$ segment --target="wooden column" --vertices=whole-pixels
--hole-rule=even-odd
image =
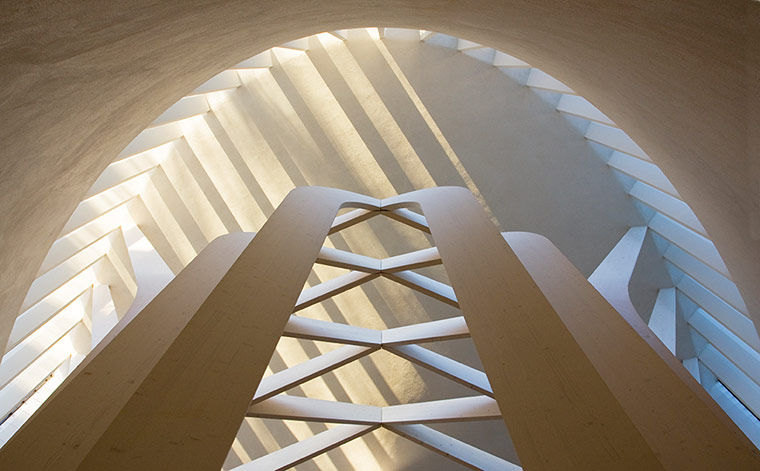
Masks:
[[[666,469],[676,471],[685,470],[700,471],[760,469],[760,454],[717,405],[705,402],[653,348],[629,323],[638,319],[638,324],[644,324],[634,311],[626,318],[621,316],[548,239],[537,234],[515,232],[505,233],[504,237],[629,416],[657,455]]]
[[[58,391],[0,452],[0,469],[123,471],[179,469],[186,471],[220,469],[276,345],[338,210],[345,206],[376,209],[379,201],[338,190],[309,187],[293,190],[254,239],[251,234],[234,234],[220,238],[205,250],[131,322],[123,326],[117,336],[92,353],[87,362],[77,369]]]
[[[383,201],[384,209],[419,203],[426,218],[470,331],[523,467],[529,471],[552,470],[663,470],[652,450],[555,311],[470,192],[465,189],[449,187],[423,190]]]
[[[338,190],[299,187],[290,194],[257,235],[240,233],[221,237],[211,244],[133,320],[125,319],[0,452],[0,469],[108,471],[165,470],[206,471],[220,468],[291,313],[295,309],[311,266],[317,260],[346,263],[344,255],[320,249],[340,207],[392,211],[407,207],[420,206],[452,284],[496,399],[524,468],[531,471],[630,470],[685,470],[760,469],[758,453],[738,431],[725,425],[546,239],[532,234],[510,233],[507,244],[469,191],[454,187],[423,190],[381,201]],[[425,263],[437,257],[427,253]]]

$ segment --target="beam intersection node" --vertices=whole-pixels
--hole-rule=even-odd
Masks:
[[[436,246],[381,259],[366,256],[324,246],[314,263],[350,270],[345,274],[303,290],[283,332],[284,337],[339,343],[343,346],[271,375],[262,380],[246,413],[246,417],[324,422],[340,425],[306,440],[254,460],[234,469],[240,471],[256,469],[286,469],[268,464],[289,449],[288,467],[294,465],[293,456],[303,457],[301,449],[310,449],[309,459],[318,456],[312,445],[321,441],[321,453],[383,427],[406,439],[430,449],[472,469],[520,470],[518,466],[424,425],[431,423],[497,419],[501,417],[485,373],[418,345],[422,343],[469,338],[469,331],[465,320],[462,316],[378,330],[301,317],[294,313],[382,276],[406,287],[458,308],[455,294],[450,286],[417,273],[412,270],[443,264]],[[474,390],[479,395],[435,401],[382,407],[320,400],[286,395],[288,390],[371,354],[381,349]],[[428,234],[430,230],[423,215],[404,208],[386,209],[382,207],[376,210],[356,209],[336,217],[328,233],[332,234],[380,215],[385,216]]]

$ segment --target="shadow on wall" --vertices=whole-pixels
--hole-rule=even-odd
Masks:
[[[209,99],[213,111],[197,119],[186,135],[199,136],[198,127],[207,126],[208,136],[219,144],[188,141],[194,148],[214,149],[241,177],[234,183],[247,192],[245,206],[256,205],[260,214],[239,224],[259,227],[291,187],[302,185],[339,187],[361,193],[385,196],[438,185],[456,185],[473,187],[498,221],[510,221],[510,228],[547,233],[586,271],[592,270],[625,228],[637,221],[637,214],[608,170],[574,129],[553,108],[497,70],[444,48],[422,48],[415,43],[387,41],[386,55],[370,37],[345,43],[323,35],[310,38],[309,52],[275,49],[275,65],[270,69],[239,72],[244,86]],[[437,377],[394,357],[373,355],[290,393],[325,399],[381,405],[439,399],[458,390],[466,396],[469,391],[450,384],[436,384]],[[380,329],[451,316],[450,308],[379,279],[307,310],[305,316]],[[324,425],[247,418],[224,468],[228,469],[327,429]],[[402,226],[381,227],[375,220],[329,238],[334,247],[379,258],[429,246],[419,233]],[[416,456],[390,432],[376,431],[353,444],[352,457],[371,454],[378,469],[405,469],[404,457]],[[492,422],[470,427],[464,438],[512,461],[517,461],[503,424]],[[325,352],[326,346],[300,340],[288,348],[279,348],[269,367],[273,372]],[[344,451],[338,448],[296,469],[344,469],[348,462]],[[465,363],[479,363],[470,343],[442,349]],[[318,266],[308,281],[311,286],[341,272]],[[447,468],[453,464],[430,453],[422,469]],[[485,82],[500,93],[485,96],[470,84]]]
[[[347,43],[325,33],[309,38],[308,52],[275,47],[272,68],[237,71],[243,86],[206,95],[207,107],[202,113],[175,124],[181,137],[140,155],[155,166],[141,170],[133,157],[122,159],[122,170],[136,173],[130,184],[139,189],[136,196],[122,187],[111,188],[103,203],[122,205],[136,224],[134,240],[148,240],[172,272],[178,272],[214,238],[229,232],[258,230],[292,188],[304,185],[333,186],[380,198],[427,187],[450,185],[469,187],[502,229],[536,232],[548,236],[587,276],[627,228],[642,221],[609,169],[575,128],[549,103],[496,68],[450,49],[413,41],[374,41],[365,30],[357,30]],[[439,399],[456,395],[472,395],[471,391],[382,351],[290,391],[316,398],[384,405]],[[376,280],[299,313],[305,316],[379,329],[455,316],[454,309],[384,280]],[[365,462],[369,469],[452,469],[453,464],[382,429],[297,467],[301,470],[345,469]],[[371,221],[329,237],[328,246],[380,258],[430,246],[430,239],[415,230],[385,219]],[[322,424],[246,419],[225,465],[225,470],[326,429]],[[503,422],[445,425],[446,432],[516,463],[516,457]],[[329,351],[334,345],[284,339],[269,365],[272,373]],[[459,341],[430,347],[469,365],[480,366],[471,341]],[[341,274],[339,269],[316,266],[307,283],[311,286]],[[152,271],[134,262],[138,287]],[[428,276],[446,281],[442,270],[428,269]],[[73,219],[87,221],[87,214],[74,215]]]

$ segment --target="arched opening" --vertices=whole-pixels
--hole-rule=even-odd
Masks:
[[[90,346],[127,312],[134,296],[148,298],[216,235],[237,230],[256,231],[289,188],[303,184],[341,186],[383,196],[428,186],[452,184],[470,187],[500,223],[549,235],[588,276],[631,225],[648,225],[650,231],[632,295],[646,319],[660,299],[660,289],[670,289],[681,281],[683,320],[702,310],[699,326],[684,326],[688,346],[706,330],[725,342],[725,333],[744,350],[732,363],[752,366],[757,340],[742,300],[700,223],[662,173],[614,123],[569,88],[520,60],[475,43],[428,31],[385,29],[335,32],[295,41],[246,61],[213,78],[161,115],[122,152],[98,179],[67,224],[45,262],[24,306],[30,309],[67,282],[87,270],[100,287],[100,303],[78,296],[51,308],[55,313],[73,301],[96,303],[91,309]],[[87,353],[87,334],[80,328],[67,334],[76,353]],[[360,233],[344,243],[356,250],[379,234]],[[16,333],[16,347],[29,337],[33,321]],[[84,227],[108,213],[108,220],[95,233]],[[144,257],[142,267],[164,266],[138,273],[134,257]],[[150,280],[147,293],[140,293],[140,277]],[[132,222],[109,218],[119,212]],[[49,274],[63,266],[67,276]],[[409,236],[409,247],[424,243]],[[388,291],[378,299],[400,296]],[[130,238],[120,228],[133,231]]]

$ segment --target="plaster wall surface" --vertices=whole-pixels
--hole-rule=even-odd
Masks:
[[[164,200],[176,225],[162,227],[171,241],[186,241],[175,257],[189,260],[212,239],[227,231],[258,231],[291,188],[302,185],[332,186],[382,196],[438,185],[466,186],[461,173],[449,159],[439,139],[446,139],[503,229],[539,232],[553,240],[587,276],[630,226],[644,223],[624,189],[569,118],[537,94],[491,65],[435,43],[390,39],[375,42],[366,30],[354,30],[345,43],[328,34],[311,37],[308,53],[276,48],[272,68],[239,71],[241,87],[206,95],[211,111],[180,122],[185,137],[164,147],[168,155],[140,195],[149,207]],[[471,391],[382,350],[289,392],[294,395],[382,406],[470,395]],[[298,313],[306,317],[381,329],[460,315],[455,309],[384,279],[379,279]],[[301,470],[345,469],[362,465],[367,469],[457,469],[454,464],[385,430],[378,430],[346,446],[297,467]],[[378,218],[328,237],[330,246],[379,258],[429,247],[430,241],[420,232],[385,218]],[[243,423],[225,464],[226,470],[327,429],[325,425],[248,418]],[[518,461],[507,431],[500,421],[437,425],[449,434],[514,462]],[[283,338],[268,367],[274,373],[336,348],[334,344]],[[479,369],[483,368],[469,339],[424,345]],[[192,162],[207,173],[208,182],[222,193],[215,207],[208,201],[185,166]],[[650,311],[661,280],[645,280],[633,293]],[[318,265],[309,278],[309,287],[345,272],[338,269]],[[437,137],[413,102],[412,95],[417,95],[442,133]],[[642,273],[662,272],[662,261],[652,253],[641,264]],[[422,270],[428,277],[449,282],[441,266]],[[138,297],[154,283],[138,281]],[[400,70],[412,88],[406,90],[396,74]]]
[[[580,2],[541,1],[407,2],[281,1],[143,2],[86,2],[3,3],[0,81],[3,85],[0,136],[4,153],[0,170],[2,249],[0,336],[3,344],[27,289],[46,252],[72,210],[112,157],[165,108],[215,73],[269,47],[319,31],[374,25],[422,28],[446,32],[506,51],[531,63],[568,84],[620,125],[660,166],[699,217],[726,262],[757,323],[760,310],[760,244],[750,222],[757,216],[757,177],[749,147],[754,143],[748,93],[759,75],[748,49],[757,37],[758,2],[736,1],[723,3],[677,0],[644,2],[591,0]]]
[[[218,119],[215,135],[238,149],[247,166],[257,169],[248,187],[238,184],[240,194],[250,191],[263,216],[268,216],[292,184],[335,186],[372,194],[402,193],[425,186],[465,184],[368,32],[352,30],[349,42],[311,38],[310,51],[292,56],[281,51],[274,54],[282,62],[267,70],[241,73],[243,87],[211,97],[213,117],[194,118],[200,128]],[[534,93],[491,66],[450,49],[423,43],[388,39],[383,42],[478,187],[495,217],[509,230],[525,229],[548,235],[588,275],[630,225],[641,224],[639,215],[612,173],[568,121]],[[307,383],[292,393],[309,397],[381,405],[437,400],[471,393],[464,388],[382,351],[344,367],[325,379]],[[380,278],[298,314],[304,316],[380,329],[457,315],[456,310]],[[344,469],[362,463],[370,469],[458,469],[457,465],[381,429],[296,468],[302,470]],[[328,237],[336,248],[380,258],[428,247],[430,243],[417,231],[382,218]],[[255,457],[327,429],[321,424],[297,424],[246,418],[226,463],[226,470],[243,463],[246,456]],[[517,463],[518,459],[503,424],[498,421],[438,425],[453,436]],[[269,366],[274,372],[326,349],[324,344],[283,339]],[[483,368],[469,339],[424,346],[478,368]],[[310,286],[337,275],[340,271],[317,267],[309,280]],[[422,271],[429,277],[448,283],[445,271],[439,267]],[[199,158],[211,160],[191,138]],[[383,121],[383,105],[393,119]]]
[[[498,70],[454,50],[420,42],[385,40],[382,47],[364,31],[352,31],[350,41],[312,37],[308,53],[275,51],[276,64],[268,70],[240,72],[242,87],[209,97],[212,112],[183,123],[189,147],[211,174],[220,175],[236,166],[241,178],[227,178],[225,192],[244,196],[248,204],[232,208],[243,230],[257,230],[291,187],[298,185],[338,186],[359,192],[387,195],[435,185],[466,185],[378,48],[386,47],[393,62],[405,75],[478,188],[496,218],[508,228],[540,232],[555,240],[584,272],[590,272],[629,227],[642,221],[617,180],[571,123],[534,93]],[[314,398],[382,405],[442,399],[470,391],[382,351],[291,392]],[[379,279],[298,314],[309,317],[380,329],[457,315],[454,309],[384,280]],[[297,467],[302,470],[341,468],[364,463],[371,469],[455,469],[456,465],[380,429],[355,442]],[[420,232],[381,218],[329,237],[330,243],[340,249],[380,258],[430,246]],[[245,419],[226,464],[226,468],[325,430],[324,424],[285,424],[272,420]],[[496,420],[469,424],[442,425],[444,431],[513,461],[518,461],[503,425]],[[283,339],[269,365],[273,373],[330,349],[330,345]],[[481,369],[478,357],[468,340],[425,346]],[[318,266],[308,281],[313,286],[342,272]],[[425,270],[427,276],[448,283],[445,272],[439,267]]]

